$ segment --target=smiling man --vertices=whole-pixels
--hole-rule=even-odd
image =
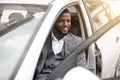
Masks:
[[[42,52],[40,56],[36,70],[34,78],[34,80],[46,80],[47,78],[51,73],[60,63],[62,61],[75,49],[81,44],[82,40],[80,37],[73,35],[75,34],[70,33],[71,21],[71,14],[66,8],[60,15],[56,21],[53,27],[52,31],[45,44],[43,48]],[[77,62],[76,65],[83,66],[83,67],[86,66],[86,60],[85,53],[81,53],[77,60],[78,64]]]

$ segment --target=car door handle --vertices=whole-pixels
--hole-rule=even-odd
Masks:
[[[119,40],[119,37],[116,37],[116,44]]]

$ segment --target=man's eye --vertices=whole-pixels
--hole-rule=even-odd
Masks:
[[[65,21],[63,20],[58,21],[61,23]]]
[[[66,21],[69,22],[71,22],[71,20]]]

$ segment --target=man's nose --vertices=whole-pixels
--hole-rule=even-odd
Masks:
[[[68,22],[66,20],[64,23],[64,26],[68,26]]]

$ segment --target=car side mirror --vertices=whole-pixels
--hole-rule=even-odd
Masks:
[[[64,80],[100,80],[96,75],[84,68],[79,66],[80,67],[77,67],[73,68],[66,73],[63,79]]]

